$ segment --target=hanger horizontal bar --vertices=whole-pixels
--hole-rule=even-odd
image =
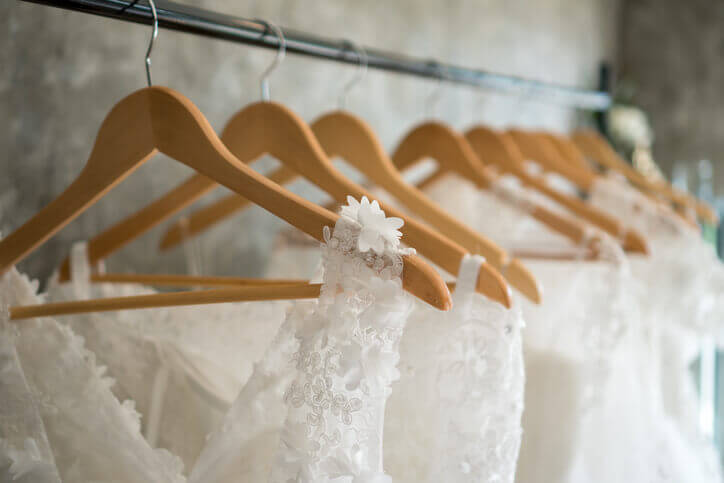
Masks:
[[[611,96],[606,92],[584,89],[461,67],[365,47],[370,68],[435,79],[440,79],[454,83],[496,90],[587,110],[605,110],[611,105]],[[165,0],[155,0],[160,27],[180,31],[272,49],[278,49],[279,39],[271,32],[267,32],[263,22],[221,14]],[[152,21],[150,7],[146,0],[22,0],[27,2],[40,4],[138,23],[151,25]],[[334,40],[291,29],[283,28],[287,51],[298,54],[357,65],[359,61],[356,54],[344,40]]]

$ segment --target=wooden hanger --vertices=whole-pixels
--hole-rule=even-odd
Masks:
[[[481,254],[491,261],[494,266],[501,269],[506,266],[508,255],[493,242],[471,229],[448,214],[418,189],[404,180],[370,127],[358,117],[344,111],[336,111],[320,117],[312,124],[312,129],[329,156],[341,158],[355,167],[369,179],[394,197],[433,226],[462,245],[471,252]],[[539,304],[541,295],[537,282],[524,271],[518,268],[518,262],[514,261],[514,268],[506,268],[505,275],[509,282],[528,298]]]
[[[320,293],[320,285],[316,284],[301,285],[245,286],[241,287],[153,294],[132,296],[114,297],[77,301],[49,303],[35,305],[10,307],[10,320],[17,320],[40,317],[122,310],[211,304],[236,302],[284,300],[318,298]]]
[[[226,218],[242,210],[250,204],[248,200],[236,193],[232,193],[190,214],[183,222],[179,219],[170,225],[162,237],[159,246],[160,250],[168,250],[187,239],[199,234]],[[283,187],[300,176],[296,172],[285,166],[281,166],[266,177]],[[155,223],[159,223],[172,214],[158,213]],[[174,196],[174,192],[181,186],[169,192],[166,196]],[[328,210],[335,211],[329,207],[323,206]]]
[[[534,134],[547,138],[552,144],[565,161],[569,164],[575,165],[577,169],[580,169],[590,173],[596,178],[600,175],[592,168],[585,156],[575,144],[571,140],[566,137],[547,132],[539,132]]]
[[[539,133],[534,133],[516,129],[511,129],[506,132],[512,139],[518,147],[521,153],[526,159],[536,162],[545,170],[552,171],[562,176],[571,182],[579,189],[585,192],[589,191],[595,181],[596,175],[591,172],[566,162],[560,155],[550,138]]]
[[[507,255],[491,241],[475,232],[451,217],[417,189],[403,179],[385,152],[374,133],[365,122],[353,115],[342,111],[335,111],[320,118],[313,123],[311,128],[321,146],[329,157],[339,157],[354,166],[374,182],[422,217],[434,227],[469,250],[482,254],[491,260],[494,265],[503,266]],[[227,205],[239,209],[245,204],[232,195],[193,214],[189,218],[190,231],[197,233],[231,214],[231,210],[224,210]],[[509,279],[518,276],[518,268],[507,271],[509,281],[531,299],[540,301],[540,292],[536,289],[537,284],[528,279]],[[166,247],[179,242],[184,237],[182,227],[177,223],[171,227],[163,238],[162,246]]]
[[[444,124],[437,122],[427,122],[420,125],[408,133],[398,147],[393,157],[395,164],[401,169],[406,169],[426,158],[431,158],[438,161],[440,169],[424,180],[420,185],[428,184],[445,172],[452,171],[474,183],[477,187],[488,190],[494,181],[495,174],[489,171],[466,138]],[[573,220],[562,216],[543,206],[535,205],[529,214],[550,228],[577,243],[586,242],[589,249],[593,249],[597,241],[586,239],[586,230],[581,224]]]
[[[603,137],[593,130],[577,130],[572,135],[572,140],[587,157],[607,169],[620,173],[633,185],[642,190],[657,194],[682,207],[692,207],[700,217],[709,223],[717,225],[719,221],[716,211],[705,203],[686,193],[677,190],[667,182],[655,183],[633,168],[630,164],[623,160]]]
[[[322,230],[335,224],[337,216],[282,188],[238,161],[216,135],[208,122],[192,102],[177,92],[165,87],[148,87],[135,92],[117,103],[102,124],[91,154],[81,174],[62,194],[11,235],[0,241],[0,275],[22,259],[100,198],[158,151],[196,170],[204,176],[217,181],[270,211],[318,240],[322,240]],[[435,269],[417,257],[407,255],[404,259],[403,288],[441,310],[451,307],[450,293]],[[210,299],[198,291],[181,294],[158,294],[146,296],[159,298],[143,298],[145,306],[167,303],[170,295],[174,303],[181,299],[188,304],[205,303]],[[235,293],[243,301],[248,294]],[[255,295],[269,288],[260,287]],[[99,301],[85,301],[80,303],[102,303]]]
[[[92,273],[89,280],[94,283],[107,283],[130,284],[140,283],[147,286],[164,287],[195,287],[218,288],[268,286],[279,286],[310,285],[310,280],[277,278],[272,279],[226,276],[207,276],[175,274],[145,274],[123,273]],[[456,287],[456,281],[450,281],[445,283],[451,291]]]
[[[339,203],[344,203],[347,196],[374,198],[360,186],[350,180],[336,169],[318,141],[311,128],[298,118],[292,118],[288,109],[281,105],[271,102],[260,102],[247,107],[232,117],[225,127],[222,138],[231,151],[244,162],[250,162],[265,154],[269,154],[322,189]],[[407,243],[449,273],[456,274],[466,251],[456,243],[395,209],[380,203],[387,215],[403,218],[406,224],[401,228]],[[510,307],[509,291],[502,277],[489,264],[482,264],[477,286],[489,297]],[[268,135],[274,135],[274,142],[263,145],[257,141]],[[265,127],[274,126],[273,130]]]
[[[236,157],[249,164],[267,153],[282,162],[291,172],[299,173],[341,203],[345,202],[347,196],[373,198],[369,193],[338,171],[327,156],[309,126],[283,106],[272,102],[260,102],[248,106],[234,116],[227,124],[222,134],[222,139]],[[460,245],[391,207],[379,204],[388,215],[403,218],[406,224],[401,228],[405,241],[446,271],[455,274],[466,252]],[[502,276],[488,264],[482,264],[478,280],[478,289],[488,297],[510,307],[510,291]]]
[[[97,299],[82,301],[73,301],[14,307],[10,308],[11,321],[39,317],[122,310],[250,301],[263,301],[308,299],[319,298],[322,285],[318,283],[313,284],[301,279],[257,279],[234,277],[215,277],[184,275],[118,274],[92,274],[91,281],[99,283],[141,283],[152,286],[175,287],[224,287],[219,289],[209,289],[190,293],[198,294],[197,300],[191,301],[187,296],[188,292],[182,292]],[[456,282],[447,282],[448,291],[453,291],[456,287]],[[139,282],[139,277],[144,281]]]
[[[335,168],[320,147],[309,127],[298,117],[282,105],[270,102],[259,102],[246,107],[230,120],[222,135],[222,140],[236,158],[246,163],[252,162],[267,153],[284,162],[288,169],[277,176],[277,180],[289,179],[297,169],[308,179],[342,203],[348,195],[358,198],[369,195],[360,187],[350,181]],[[405,242],[416,248],[443,269],[455,273],[466,252],[462,247],[425,226],[387,207],[382,207],[389,216],[398,216],[406,220],[402,230]],[[478,289],[491,299],[510,307],[510,293],[502,276],[489,265],[483,263],[478,282]],[[193,183],[189,179],[186,183],[199,192],[205,192],[217,183],[201,174],[197,174]],[[177,199],[182,195],[177,188],[162,199]],[[172,210],[156,210],[155,215],[167,216]],[[185,196],[196,198],[196,193],[183,190]],[[194,228],[195,222],[189,221],[189,232]]]
[[[558,191],[549,186],[546,181],[529,173],[524,166],[525,159],[509,133],[501,133],[487,127],[479,125],[465,132],[465,137],[469,142],[475,152],[481,157],[492,162],[504,172],[512,174],[521,180],[524,185],[546,196],[588,222],[600,228],[620,240],[625,250],[638,253],[648,253],[648,247],[644,238],[635,231],[628,230],[618,221],[601,210],[587,204],[583,200]]]
[[[586,156],[573,141],[566,137],[557,135],[550,133],[540,133],[549,139],[567,162],[574,164],[592,173],[596,173],[593,168],[586,159]],[[651,200],[655,204],[665,203],[666,201],[651,191],[632,184],[640,190],[642,194]],[[680,212],[673,209],[669,212],[674,216],[691,226],[698,229],[696,223]]]

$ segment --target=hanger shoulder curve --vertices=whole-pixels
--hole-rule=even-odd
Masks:
[[[552,171],[564,177],[574,184],[580,189],[588,192],[595,181],[595,176],[564,161],[559,154],[557,149],[553,144],[551,140],[544,136],[539,136],[535,134],[517,129],[510,129],[508,132],[511,138],[516,144],[525,157],[540,164],[544,169]]]
[[[256,102],[239,111],[227,122],[221,135],[221,139],[234,155],[244,163],[249,164],[267,154],[283,162],[283,166],[273,173],[270,177],[275,183],[284,184],[301,175],[325,191],[337,200],[345,199],[348,194],[360,199],[361,193],[348,183],[348,180],[336,171],[327,158],[310,127],[291,110],[280,104],[272,102]],[[178,222],[172,225],[163,236],[160,246],[162,250],[169,249],[188,237],[199,234],[234,213],[244,208],[248,203],[241,197],[230,195],[194,213],[189,217],[187,226],[182,226]]]
[[[232,193],[192,213],[184,219],[175,221],[168,227],[159,244],[159,249],[163,251],[170,249],[187,239],[202,233],[216,224],[250,205],[249,199],[235,193]],[[298,174],[284,165],[270,174],[268,178],[275,183],[283,186],[297,178]],[[211,188],[218,185],[214,182]],[[159,218],[158,222],[163,221]]]
[[[365,169],[364,174],[378,184],[381,179],[391,178],[397,182],[400,178],[399,173],[385,151],[371,127],[359,117],[345,111],[338,110],[323,115],[316,119],[311,125],[312,130],[325,152],[330,158],[341,157],[360,170]]]
[[[579,147],[568,138],[557,134],[549,133],[538,133],[538,134],[547,138],[555,147],[560,155],[570,164],[578,169],[582,170],[591,174],[595,179],[599,176],[586,159],[585,155],[579,148]]]
[[[86,164],[79,175],[69,187],[25,224],[0,241],[0,275],[18,262],[51,237],[155,154],[156,150],[150,128],[150,120],[146,112],[146,98],[142,91],[137,91],[116,104],[104,120],[97,134],[95,142]]]
[[[409,131],[394,151],[392,159],[398,169],[403,170],[426,158],[435,159],[445,170],[452,170],[475,183],[481,188],[488,187],[492,180],[485,167],[476,162],[475,155],[467,144],[464,137],[441,122],[430,121],[421,124]]]

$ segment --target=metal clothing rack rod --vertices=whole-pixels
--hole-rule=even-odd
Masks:
[[[510,93],[577,108],[598,111],[606,110],[611,105],[611,96],[605,92],[566,86],[446,64],[431,60],[415,58],[396,53],[365,47],[369,68],[434,79]],[[159,27],[271,49],[279,49],[279,40],[262,21],[240,18],[164,0],[156,0]],[[138,23],[151,25],[152,21],[150,7],[146,0],[22,0],[27,2],[40,4]],[[329,39],[316,35],[283,28],[287,52],[352,64],[360,63],[357,54],[346,41]]]

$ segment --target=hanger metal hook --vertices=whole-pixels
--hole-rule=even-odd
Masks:
[[[434,113],[434,107],[438,102],[442,94],[443,82],[446,77],[443,67],[440,63],[435,60],[431,60],[427,64],[436,71],[437,82],[435,86],[427,97],[425,103],[425,114],[428,118],[432,118]]]
[[[286,40],[281,28],[274,24],[263,20],[256,20],[265,26],[265,30],[261,36],[262,38],[272,30],[278,38],[279,46],[276,56],[273,61],[265,70],[262,74],[260,81],[261,95],[263,101],[269,101],[270,99],[269,76],[279,65],[284,59],[286,51]]]
[[[158,35],[158,17],[156,7],[154,0],[148,0],[152,15],[153,20],[153,24],[152,35],[150,39],[145,58],[146,74],[148,87],[152,87],[151,68],[151,55],[153,48],[154,42]]]
[[[349,49],[355,52],[359,63],[355,74],[344,86],[339,98],[339,109],[344,111],[349,93],[354,86],[361,82],[366,75],[368,68],[369,58],[365,49],[348,40],[344,40],[343,52]]]

